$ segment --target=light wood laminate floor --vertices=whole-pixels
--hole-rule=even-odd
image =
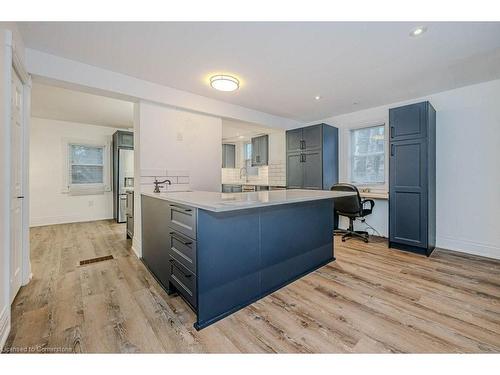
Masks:
[[[500,261],[440,250],[436,250],[430,258],[389,249],[384,241],[377,239],[368,244],[355,240],[335,243],[336,261],[199,332],[193,328],[194,314],[179,297],[167,296],[130,249],[131,241],[124,239],[125,227],[109,220],[31,228],[32,281],[21,289],[13,304],[11,333],[3,351],[20,352],[267,352],[293,353],[344,352],[500,352]],[[115,259],[79,267],[79,260],[112,254]]]

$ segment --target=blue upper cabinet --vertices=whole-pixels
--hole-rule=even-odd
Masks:
[[[132,148],[134,146],[133,137],[133,132],[125,131],[118,131],[116,132],[117,136],[117,146],[120,147],[128,147]]]
[[[331,186],[338,182],[338,129],[326,124],[320,124],[291,130],[286,132],[287,168],[287,188],[317,189],[329,190]]]
[[[391,109],[389,113],[390,135],[390,141],[396,141],[409,139],[422,138],[427,136],[427,129],[428,125],[427,118],[428,102],[424,102],[420,103],[414,104]]]
[[[303,149],[306,150],[320,149],[322,146],[322,136],[323,124],[318,125],[310,126],[303,128]]]
[[[222,147],[222,168],[235,168],[235,160],[236,150],[235,145],[231,144],[223,144]]]
[[[391,128],[389,170],[389,246],[393,247],[430,254],[435,246],[435,155],[436,113],[429,101],[396,108],[390,109],[389,114]]]
[[[256,137],[251,139],[252,149],[252,166],[264,166],[268,165],[268,157],[269,139],[269,135],[264,135]]]
[[[303,140],[303,128],[298,128],[300,129],[295,129],[287,131],[286,134],[287,153],[294,152],[299,152],[302,150]]]

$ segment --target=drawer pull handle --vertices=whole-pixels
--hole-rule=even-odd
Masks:
[[[192,244],[194,242],[190,241],[187,241],[181,238],[174,232],[170,232],[171,237],[177,240],[183,244],[187,246]]]
[[[180,269],[175,263],[175,260],[174,259],[170,259],[169,261],[175,268],[183,273],[184,277],[189,278],[190,278],[194,275],[190,274],[187,274]]]
[[[170,203],[170,207],[176,208],[180,209],[185,212],[190,212],[193,210],[191,209],[185,208],[177,205],[171,204]]]

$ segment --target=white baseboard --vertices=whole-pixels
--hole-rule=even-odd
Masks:
[[[131,245],[132,250],[139,260],[140,259],[142,258],[142,251],[138,251],[143,248],[142,247],[140,241],[135,238],[137,237],[133,237],[132,242],[132,247]]]
[[[9,335],[11,326],[10,317],[10,306],[8,305],[3,308],[3,309],[0,313],[0,353],[3,348]]]
[[[496,246],[491,244],[477,242],[468,240],[447,237],[445,236],[439,236],[436,241],[436,247],[444,249],[476,255],[496,259],[500,259],[500,246]]]
[[[30,223],[30,227],[34,227],[50,225],[62,224],[93,221],[114,219],[113,217],[108,215],[100,216],[94,216],[72,215],[66,215],[64,216],[40,217],[31,218]]]

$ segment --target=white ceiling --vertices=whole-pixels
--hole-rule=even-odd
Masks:
[[[500,78],[500,23],[446,22],[425,24],[429,30],[420,37],[410,38],[409,31],[418,23],[368,23],[241,23],[116,23],[27,22],[18,24],[27,47],[39,50],[161,84],[229,102],[265,112],[302,121],[311,121],[375,106],[413,98],[478,82]],[[233,73],[242,79],[240,91],[230,93],[217,92],[208,86],[207,78],[212,73]],[[321,95],[322,99],[315,102],[314,95]]]
[[[112,98],[100,96],[34,82],[32,87],[31,112],[32,116],[35,117],[88,124],[121,128],[133,128],[133,103]]]

